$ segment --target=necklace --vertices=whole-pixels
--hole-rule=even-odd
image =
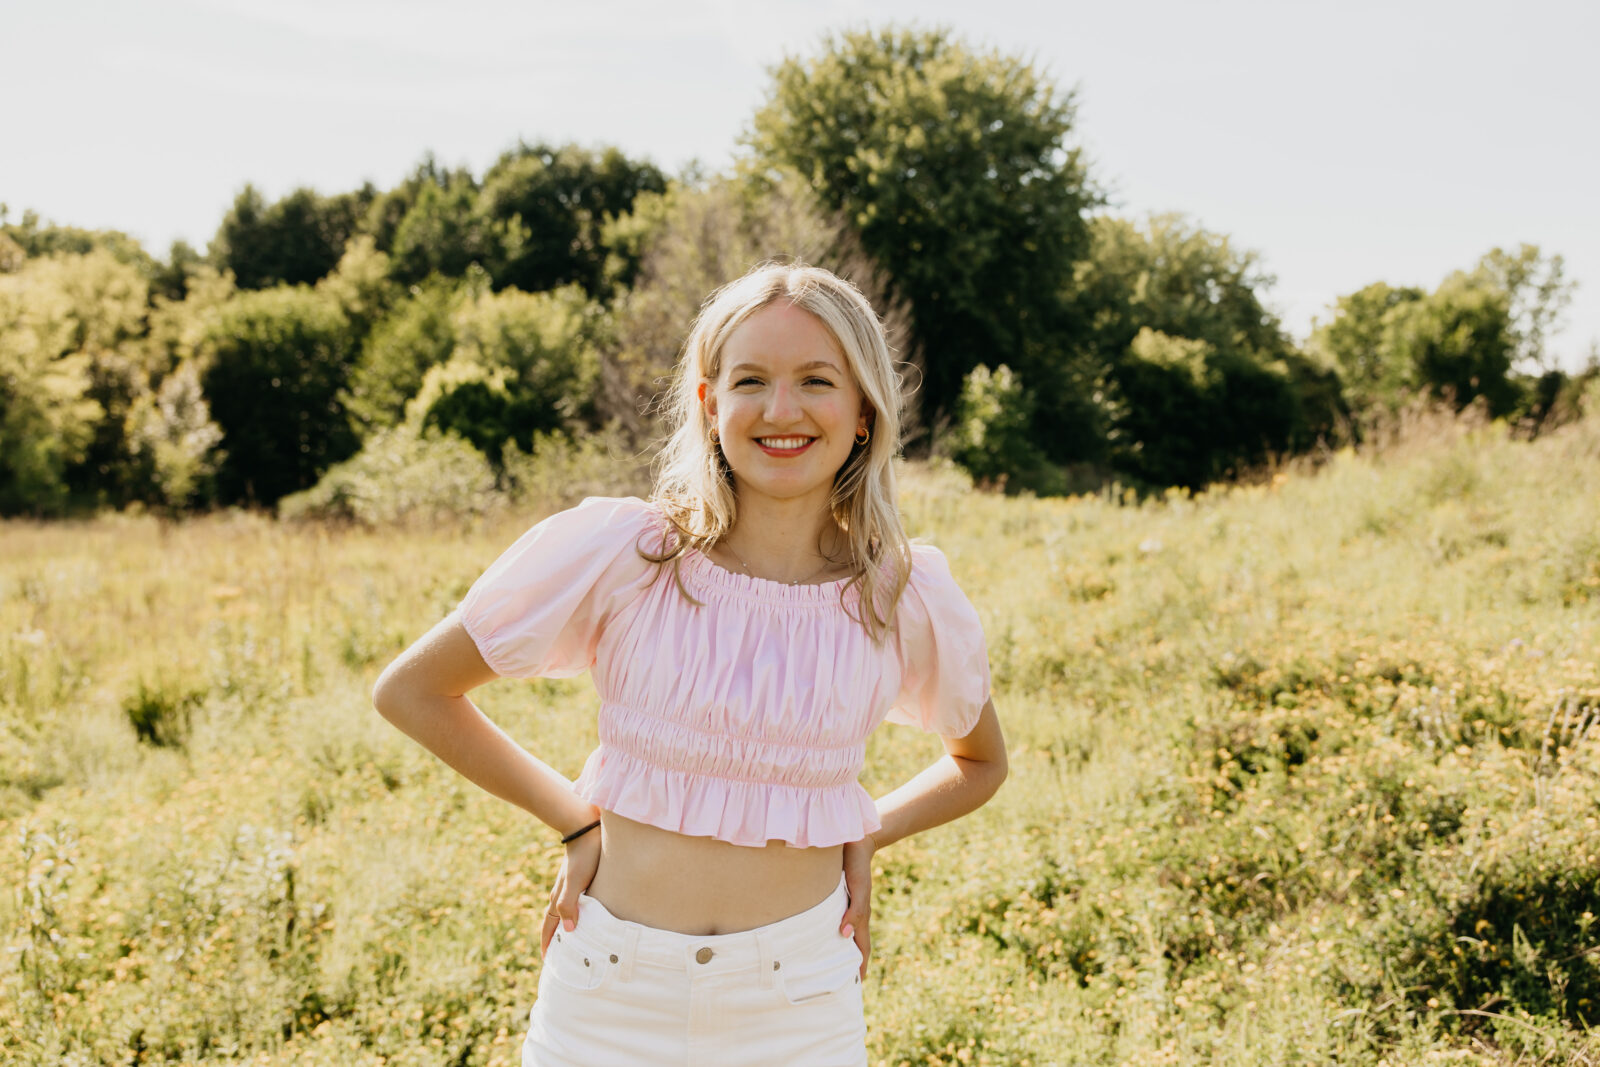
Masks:
[[[789,581],[785,583],[794,586],[809,582],[835,565],[830,559],[824,563],[820,568],[801,578]],[[749,576],[756,577],[750,567],[734,549],[725,540],[718,542],[740,565]]]

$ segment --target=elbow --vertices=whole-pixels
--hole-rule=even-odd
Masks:
[[[997,758],[991,761],[989,774],[990,780],[990,797],[997,793],[1009,775],[1009,765],[1007,756],[1003,750]]]
[[[379,676],[373,686],[371,693],[371,702],[375,710],[388,721],[394,722],[400,696],[395,677],[395,664],[391,663]]]

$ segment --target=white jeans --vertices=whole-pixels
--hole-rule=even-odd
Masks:
[[[523,1067],[782,1067],[866,1067],[863,999],[858,973],[862,958],[853,940],[838,933],[848,897],[842,878],[838,889],[816,907],[766,926],[741,933],[700,937],[664,931],[616,918],[597,901],[583,895],[575,931],[558,930],[546,955],[522,1059]]]

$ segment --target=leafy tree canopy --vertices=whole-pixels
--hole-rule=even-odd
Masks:
[[[254,185],[245,186],[224,218],[210,245],[210,259],[220,269],[232,272],[240,289],[257,289],[279,284],[293,285],[314,283],[333,270],[377,193],[369,186],[355,192],[324,197],[304,187],[269,205]]]
[[[574,146],[521,145],[501,157],[485,176],[476,209],[500,235],[500,254],[489,267],[496,288],[514,287],[528,292],[552,289],[575,281],[596,298],[604,294],[606,251],[601,232],[608,221],[627,213],[640,193],[664,191],[666,178],[652,163],[631,161],[615,147],[593,152]],[[627,285],[631,276],[613,279]]]
[[[828,36],[819,55],[786,60],[773,69],[770,95],[746,136],[754,167],[791,166],[813,186],[825,207],[843,212],[860,233],[863,246],[888,272],[897,293],[908,300],[926,363],[923,403],[934,413],[950,411],[966,374],[980,362],[1008,365],[1055,400],[1061,393],[1061,294],[1089,243],[1083,212],[1095,202],[1079,152],[1071,143],[1074,101],[1022,58],[973,48],[947,30],[886,30]]]
[[[226,459],[218,473],[218,490],[223,501],[271,504],[289,492],[309,487],[328,466],[352,454],[357,444],[340,398],[354,355],[347,319],[334,301],[305,287],[278,289],[240,293],[220,308],[208,331],[202,357],[206,361],[201,383],[215,420],[222,430]]]
[[[1548,372],[1554,368],[1546,347],[1547,337],[1559,326],[1562,315],[1571,302],[1577,283],[1566,278],[1564,259],[1561,255],[1544,256],[1538,246],[1523,243],[1514,253],[1496,247],[1480,259],[1477,269],[1495,282],[1508,295],[1511,334],[1514,347],[1513,362],[1518,369],[1528,372]]]
[[[1571,292],[1562,279],[1560,258],[1545,262],[1535,247],[1525,245],[1515,257],[1497,249],[1485,256],[1473,270],[1452,272],[1432,293],[1413,287],[1393,287],[1381,281],[1336,299],[1331,318],[1316,325],[1306,347],[1313,358],[1339,368],[1352,409],[1362,417],[1398,408],[1408,394],[1423,393],[1450,399],[1460,408],[1482,396],[1492,415],[1509,415],[1519,402],[1520,392],[1511,372],[1519,357],[1534,370],[1544,362],[1543,337]]]
[[[533,294],[510,290],[461,300],[452,318],[455,346],[448,360],[429,369],[416,396],[408,404],[408,419],[419,419],[424,429],[436,429],[462,437],[498,464],[508,440],[527,451],[540,431],[567,430],[591,417],[598,374],[598,345],[608,326],[604,310],[589,300],[577,285]]]
[[[159,265],[144,249],[138,240],[120,231],[110,230],[93,230],[47,223],[34,211],[25,211],[18,223],[10,223],[8,205],[0,203],[0,233],[20,250],[24,258],[34,258],[60,254],[84,255],[96,250],[104,250],[121,263],[134,267],[147,279],[153,275]]]
[[[478,192],[477,185],[469,173],[462,171],[451,174],[444,185],[429,181],[420,185],[414,201],[395,231],[391,253],[394,279],[406,284],[416,284],[433,274],[460,278],[473,266],[492,262],[499,256],[499,241],[492,229],[474,210]]]
[[[1143,328],[1211,344],[1218,351],[1243,351],[1265,360],[1275,359],[1292,347],[1275,315],[1264,307],[1260,294],[1276,280],[1262,268],[1256,253],[1236,247],[1228,236],[1207,231],[1179,214],[1156,214],[1140,224],[1125,218],[1102,216],[1093,219],[1091,254],[1077,267],[1072,288],[1095,345],[1109,361],[1121,356]]]

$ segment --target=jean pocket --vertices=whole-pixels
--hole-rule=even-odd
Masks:
[[[838,945],[830,945],[827,951],[783,958],[778,972],[780,984],[786,1000],[795,1005],[829,1000],[843,992],[855,989],[859,981],[859,969],[862,962],[861,952],[852,938],[843,938]]]
[[[616,954],[588,939],[575,936],[576,931],[557,930],[544,957],[542,977],[546,977],[566,988],[582,992],[597,990],[607,983],[617,962]]]

